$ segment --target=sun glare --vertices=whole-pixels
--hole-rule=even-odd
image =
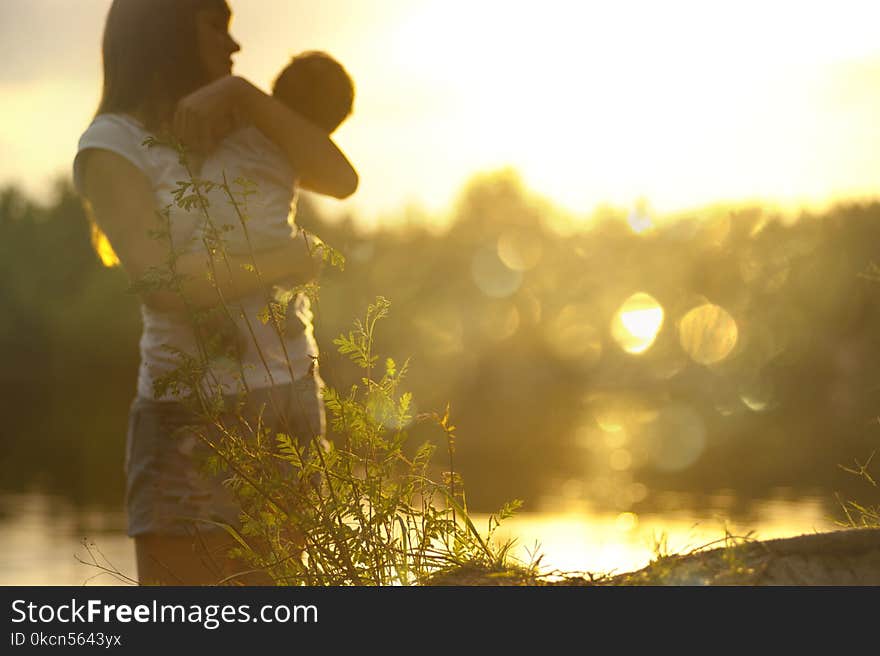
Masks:
[[[662,307],[651,295],[644,293],[637,293],[628,298],[618,310],[612,322],[612,335],[624,351],[633,354],[641,354],[648,350],[654,342],[662,326],[664,318],[664,312]]]
[[[510,164],[521,170],[531,186],[563,205],[583,213],[604,200],[627,206],[644,196],[661,212],[717,201],[765,197],[785,201],[817,200],[857,188],[873,192],[870,170],[855,154],[871,142],[880,147],[880,132],[864,109],[865,101],[876,110],[880,103],[877,92],[862,92],[858,105],[840,107],[841,92],[877,86],[859,74],[832,92],[827,82],[840,76],[834,66],[855,57],[880,56],[880,50],[862,25],[832,26],[840,20],[802,3],[706,3],[689,0],[660,3],[633,1],[609,3],[549,0],[537,6],[486,0],[456,12],[454,2],[427,0],[401,22],[395,41],[395,53],[422,90],[443,103],[446,127],[481,154],[473,160],[483,165]],[[849,153],[842,169],[812,152],[809,165],[804,165],[804,144],[840,151],[843,140]],[[789,29],[792,11],[799,15],[797,35]],[[855,121],[838,120],[842,109]]]
[[[644,197],[660,215],[717,201],[758,200],[821,204],[838,197],[876,197],[880,125],[875,119],[880,108],[880,45],[875,36],[874,1],[840,0],[830,12],[828,3],[673,0],[661,3],[644,0],[514,3],[497,0],[376,0],[366,8],[331,0],[309,9],[309,21],[297,21],[298,7],[284,0],[234,0],[235,35],[243,46],[234,71],[266,87],[290,54],[303,49],[327,49],[349,67],[358,88],[355,112],[335,136],[361,173],[362,186],[345,206],[366,221],[392,221],[408,204],[426,208],[431,218],[447,209],[464,182],[476,172],[510,166],[520,171],[528,187],[584,217],[602,202],[628,208]],[[66,63],[62,76],[46,72],[1,86],[0,124],[8,126],[0,136],[11,155],[0,163],[0,179],[13,178],[39,188],[47,175],[68,169],[76,137],[89,120],[100,90],[99,35],[105,3],[96,3],[79,19],[92,30],[62,31],[63,14],[39,36],[44,44],[64,33],[64,50],[83,54]],[[636,232],[650,227],[646,216],[633,216]],[[57,65],[35,60],[33,70],[54,71]],[[28,51],[28,61],[41,59],[38,51]],[[514,267],[529,264],[514,258]]]

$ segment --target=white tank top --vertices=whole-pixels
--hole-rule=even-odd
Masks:
[[[192,238],[199,223],[198,211],[186,212],[173,205],[173,192],[179,181],[188,179],[186,171],[179,163],[177,153],[171,148],[163,146],[146,147],[143,142],[151,136],[135,118],[119,114],[103,114],[97,116],[81,137],[73,168],[74,186],[83,195],[80,155],[86,150],[99,149],[110,151],[128,160],[146,176],[151,185],[157,211],[171,206],[170,223],[171,236],[176,252],[190,252],[203,246]],[[237,362],[219,358],[211,361],[210,366],[216,380],[227,393],[236,393],[241,386],[243,369],[245,384],[253,390],[291,382],[285,349],[297,379],[306,375],[318,354],[310,311],[297,313],[304,326],[303,332],[284,340],[284,346],[271,324],[264,324],[257,317],[266,305],[265,296],[261,293],[237,300],[256,338],[251,340],[248,326],[242,318],[236,316],[236,330],[247,337],[240,368]],[[176,350],[195,356],[199,350],[190,321],[182,314],[158,311],[142,304],[143,331],[140,342],[140,364],[137,387],[138,396],[158,400],[176,400],[186,391],[167,390],[164,394],[155,394],[154,384],[160,377],[180,366]],[[266,362],[260,358],[261,350]]]

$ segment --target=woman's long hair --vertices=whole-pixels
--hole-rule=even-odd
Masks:
[[[147,128],[154,131],[170,117],[177,102],[183,97],[209,81],[204,70],[199,56],[196,22],[197,13],[202,10],[214,9],[230,13],[226,0],[113,0],[106,21],[102,47],[104,80],[102,97],[96,114],[135,112],[142,117]]]
[[[96,115],[107,113],[135,113],[142,119],[147,130],[157,132],[170,119],[178,100],[209,81],[199,57],[196,18],[200,10],[218,10],[229,14],[229,8],[225,0],[114,0],[107,15],[102,44],[103,66],[103,91]],[[120,263],[106,237],[97,225],[87,204],[86,213],[89,219],[93,247],[106,267]]]

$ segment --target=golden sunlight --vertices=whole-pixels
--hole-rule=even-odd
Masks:
[[[121,264],[119,259],[106,236],[91,219],[89,222],[90,238],[93,247],[103,265],[107,267],[115,267]],[[91,214],[91,204],[84,200],[84,204],[87,208]]]
[[[235,58],[235,72],[267,88],[289,55],[305,49],[327,49],[350,69],[358,88],[355,112],[335,136],[361,173],[362,187],[341,209],[365,223],[394,222],[405,205],[424,207],[435,222],[465,181],[476,172],[508,166],[518,169],[530,188],[582,216],[603,202],[629,207],[645,197],[660,214],[723,200],[755,199],[821,203],[839,197],[876,196],[876,152],[880,152],[880,125],[875,119],[880,106],[880,48],[874,34],[873,3],[866,0],[840,0],[831,13],[823,3],[739,1],[707,3],[696,0],[593,2],[547,0],[537,5],[496,0],[376,0],[364,6],[337,0],[308,5],[287,0],[230,0],[235,14],[233,33],[243,46]],[[0,143],[11,155],[0,159],[0,179],[12,178],[39,190],[47,175],[68,170],[77,135],[89,122],[100,92],[99,35],[108,0],[94,1],[80,11],[58,9],[49,20],[37,10],[20,18],[27,29],[9,30],[10,51],[28,52],[8,80],[0,80]],[[527,267],[535,254],[519,252],[519,243],[510,238],[501,247],[509,267]],[[640,214],[632,216],[637,231],[650,224]],[[68,52],[63,69],[49,62]],[[32,42],[45,45],[45,54],[32,49]],[[796,14],[798,30],[789,29]]]
[[[875,17],[880,0],[664,0],[368,0],[78,0],[0,0],[0,212],[0,415],[4,420],[0,483],[0,585],[152,584],[405,585],[725,585],[880,584],[880,565],[868,557],[837,568],[842,548],[863,551],[864,526],[880,526],[880,511],[864,486],[871,458],[867,422],[877,408],[880,257],[880,43]],[[202,559],[212,544],[171,541],[155,545],[173,567],[152,560],[129,534],[198,533],[204,521],[229,528],[245,549]],[[146,471],[151,453],[131,453],[133,443],[170,439],[186,423],[186,439],[169,453],[171,471]],[[198,504],[168,504],[166,495],[125,495],[134,483],[162,489],[170,472],[179,501],[198,493]],[[780,557],[762,563],[761,541],[795,535],[812,540],[770,545]]]
[[[612,322],[611,328],[612,336],[623,350],[632,354],[641,354],[648,350],[654,342],[662,326],[664,318],[664,312],[662,307],[653,297],[648,294],[640,292],[629,297],[618,310]]]
[[[765,197],[794,201],[822,199],[843,192],[875,193],[865,160],[854,155],[869,141],[877,145],[880,133],[863,110],[879,102],[863,72],[854,76],[848,62],[880,53],[863,27],[849,22],[846,29],[830,30],[828,12],[799,4],[746,2],[709,4],[688,0],[660,4],[633,0],[616,3],[548,1],[536,7],[488,0],[468,5],[466,14],[451,10],[449,1],[425,0],[407,16],[396,36],[397,51],[422,84],[430,84],[430,94],[456,115],[467,107],[467,120],[449,120],[461,138],[481,150],[474,163],[515,165],[535,189],[580,212],[604,200],[628,205],[645,196],[662,212],[717,200]],[[841,152],[841,139],[847,143],[846,174],[815,154],[815,146]],[[793,10],[797,10],[799,29],[795,36],[788,27]],[[803,166],[804,145],[810,144],[813,165]],[[841,111],[848,111],[853,120],[839,121]],[[860,102],[846,110],[844,97]],[[448,47],[454,33],[457,47]]]

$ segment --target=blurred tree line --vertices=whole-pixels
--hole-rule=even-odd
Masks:
[[[412,358],[408,383],[418,412],[442,410],[449,401],[459,436],[456,455],[473,509],[484,510],[517,496],[535,510],[541,497],[588,501],[603,509],[650,509],[661,489],[690,493],[696,505],[717,489],[730,489],[744,502],[784,486],[797,493],[857,495],[862,484],[836,466],[868,455],[877,444],[878,381],[873,366],[880,351],[880,318],[873,264],[880,237],[880,204],[842,205],[824,214],[787,219],[760,208],[711,207],[672,217],[653,217],[649,211],[599,208],[590,219],[578,222],[526,190],[512,171],[476,177],[461,193],[445,229],[421,222],[366,231],[350,218],[329,223],[302,197],[297,220],[347,256],[345,271],[325,270],[316,315],[323,376],[329,385],[345,389],[358,375],[333,349],[332,340],[380,294],[392,300],[392,315],[379,327],[379,351],[399,362]],[[67,182],[59,182],[48,204],[38,204],[13,187],[0,190],[0,412],[3,418],[0,481],[13,491],[37,484],[76,500],[119,505],[123,494],[122,466],[127,412],[135,387],[140,316],[123,271],[103,268],[92,251],[81,205]],[[662,312],[662,324],[643,353],[628,352],[612,327],[625,301],[635,294],[650,295]],[[724,310],[701,318],[694,333],[681,319],[706,303]],[[421,425],[414,425],[412,442],[440,438]]]

